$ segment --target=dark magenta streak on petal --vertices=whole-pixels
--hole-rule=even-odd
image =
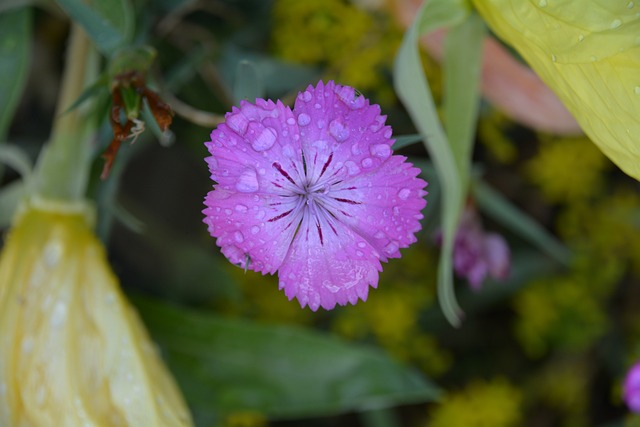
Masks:
[[[361,204],[361,202],[357,202],[349,199],[337,198],[333,198],[337,201],[356,205]]]
[[[288,180],[293,184],[296,185],[295,181],[290,177],[290,176],[282,167],[278,162],[274,162],[272,165],[274,168]]]
[[[333,225],[329,222],[329,225],[332,230],[337,237],[338,234],[336,230]]]
[[[344,211],[340,210],[340,214],[341,213],[346,216],[348,217],[352,217],[352,215]]]
[[[279,215],[268,220],[268,222],[273,222],[283,218],[290,214],[293,210],[292,208],[291,210],[290,210]]]
[[[332,151],[329,157],[325,163],[319,176],[320,177],[322,177],[325,172],[330,164],[332,160],[333,156],[333,152]]]
[[[319,237],[321,245],[323,245],[323,238],[322,229],[319,223],[316,224]]]
[[[272,180],[272,184],[277,187],[279,188],[283,188],[281,185],[273,181]]]

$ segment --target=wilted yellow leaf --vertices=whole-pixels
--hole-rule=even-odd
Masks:
[[[534,70],[559,97],[574,116],[590,139],[613,161],[630,176],[640,180],[640,2],[624,0],[594,0],[587,2],[567,0],[474,0],[475,6],[494,32],[518,51]]]
[[[89,227],[86,210],[29,205],[19,217],[8,237],[0,259],[0,425],[10,427],[64,426],[68,427],[191,426],[191,419],[180,394],[137,315],[121,293],[118,283],[107,261],[103,247]]]

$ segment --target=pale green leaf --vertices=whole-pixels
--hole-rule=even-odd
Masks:
[[[0,77],[0,125],[0,140],[4,140],[7,135],[8,128],[25,85],[29,61],[31,41],[31,8],[24,7],[0,13]]]

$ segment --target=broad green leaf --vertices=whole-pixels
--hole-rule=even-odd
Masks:
[[[475,5],[492,30],[501,38],[514,47],[540,77],[558,96],[576,119],[589,138],[614,162],[629,175],[640,180],[640,145],[638,141],[640,128],[640,2],[629,1],[595,0],[588,2],[561,0],[522,1],[518,0],[474,0]]]
[[[238,105],[241,100],[246,100],[253,103],[257,98],[263,98],[265,95],[265,89],[262,81],[262,77],[255,65],[255,64],[247,60],[243,60],[238,63],[237,67],[236,76],[233,89],[234,104]]]
[[[399,97],[403,102],[423,138],[437,171],[442,189],[443,242],[438,271],[438,295],[444,314],[453,325],[459,324],[461,311],[454,296],[452,268],[453,242],[459,218],[467,192],[470,166],[470,154],[476,122],[479,101],[478,82],[480,70],[480,53],[484,27],[477,17],[469,13],[464,2],[436,0],[424,3],[412,25],[405,35],[394,65],[394,86]],[[417,42],[421,29],[432,30],[443,26],[451,26],[445,52],[445,120],[449,134],[445,134],[439,121],[436,109],[420,59]]]
[[[83,28],[101,53],[108,57],[112,55],[116,50],[132,40],[134,20],[134,12],[129,0],[95,0],[89,5],[83,0],[57,0],[58,3],[72,19]]]
[[[348,343],[331,336],[298,328],[285,326],[262,325],[240,320],[226,319],[202,312],[174,307],[155,301],[135,299],[141,314],[183,390],[196,419],[211,421],[215,417],[237,411],[258,411],[272,418],[306,417],[327,415],[347,411],[375,409],[399,404],[431,401],[439,398],[439,390],[418,373],[393,361],[375,349]]]
[[[423,137],[419,134],[415,134],[411,135],[404,135],[396,137],[393,145],[393,149],[396,150],[403,148],[422,141]]]
[[[508,201],[498,192],[485,183],[480,180],[476,180],[472,186],[472,191],[475,198],[482,211],[491,217],[497,222],[528,241],[559,262],[566,265],[569,263],[571,255],[569,250],[560,242],[535,221]]]
[[[0,141],[5,139],[8,129],[24,87],[28,73],[27,70],[29,62],[31,39],[31,8],[25,8],[15,9],[0,13],[0,77],[0,125]]]

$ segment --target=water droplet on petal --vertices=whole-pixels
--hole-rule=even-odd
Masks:
[[[356,255],[359,257],[363,257],[364,253],[363,255],[363,252],[358,250],[357,252],[356,250]]]
[[[382,239],[386,237],[385,233],[381,231],[379,231],[373,236],[378,239]]]
[[[309,91],[305,91],[302,95],[302,99],[306,102],[307,102],[311,101],[312,97],[312,95]]]
[[[245,116],[240,113],[231,115],[225,119],[225,123],[234,131],[240,135],[244,135],[247,129],[249,122]]]
[[[364,96],[361,95],[359,96],[349,103],[349,107],[352,109],[359,109],[365,106],[365,100]]]
[[[298,117],[298,124],[301,126],[306,126],[310,123],[311,119],[309,115],[305,113],[301,113]]]
[[[295,123],[295,119],[293,117],[289,117],[291,118],[288,118],[286,122],[290,125],[294,125]]]
[[[371,154],[379,158],[384,159],[388,158],[391,154],[391,149],[389,145],[385,144],[375,144],[377,145],[373,145],[370,149]]]
[[[392,130],[393,129],[389,128],[387,129],[386,129],[383,135],[384,137],[388,139],[391,138],[392,134]]]
[[[358,242],[357,246],[360,248],[364,248],[366,247],[366,243],[364,242]]]
[[[235,206],[235,210],[240,213],[246,213],[248,210],[247,206],[240,204],[239,204]]]
[[[250,193],[255,192],[259,189],[259,185],[256,172],[253,168],[246,168],[241,174],[238,179],[235,186],[236,190],[243,193]]]
[[[552,62],[557,62],[557,58],[555,54],[552,54],[551,56]]]
[[[612,21],[610,25],[610,28],[613,29],[619,28],[622,24],[622,23],[620,19],[616,19]]]
[[[340,119],[336,119],[331,121],[329,127],[329,132],[338,142],[342,142],[348,138],[350,133],[349,128],[344,125]]]
[[[265,151],[271,148],[274,144],[277,138],[277,133],[275,129],[268,127],[262,127],[262,125],[252,122],[249,126],[251,129],[256,131],[256,135],[252,139],[251,144],[254,150],[259,151]]]
[[[347,169],[349,175],[352,176],[359,174],[361,170],[360,169],[355,163],[355,162],[349,160],[344,163],[344,165]]]
[[[260,231],[260,227],[256,225],[255,225],[253,226],[252,226],[250,231],[251,231],[252,235],[253,233],[254,235],[259,233]]]
[[[224,211],[226,215],[230,215],[232,214],[232,210],[230,209],[225,209]]]
[[[365,168],[369,168],[373,166],[373,159],[369,158],[366,158],[361,161],[361,165]]]
[[[244,240],[244,236],[240,231],[236,231],[235,233],[234,231],[234,240],[238,243],[242,243]]]
[[[397,244],[396,243],[392,241],[386,247],[385,245],[384,251],[388,254],[390,255],[395,253],[397,252],[399,248]]]
[[[314,106],[315,109],[320,109],[322,108],[321,104],[317,103],[315,103]]]
[[[584,39],[585,38],[583,34],[579,34],[578,39],[579,42],[582,42]]]
[[[324,128],[325,124],[325,120],[319,119],[321,120],[318,120],[316,124],[318,129],[320,129]]]
[[[409,197],[411,193],[411,190],[407,188],[404,188],[399,191],[398,196],[401,200],[407,200]]]

